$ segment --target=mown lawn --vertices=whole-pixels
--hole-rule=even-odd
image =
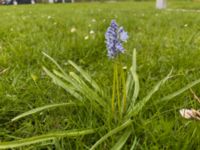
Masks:
[[[140,95],[138,101],[148,93],[153,85],[168,74],[173,67],[173,76],[151,99],[137,116],[133,118],[133,134],[129,138],[123,149],[130,149],[135,137],[137,137],[136,149],[200,149],[200,122],[193,120],[186,120],[182,118],[179,113],[179,109],[184,108],[200,108],[200,107],[189,90],[167,102],[158,102],[162,97],[176,91],[187,84],[195,80],[200,78],[200,63],[199,59],[200,53],[200,13],[194,12],[165,11],[154,10],[154,2],[126,2],[122,3],[99,3],[36,5],[0,6],[0,142],[4,142],[22,139],[55,131],[62,131],[72,129],[94,128],[102,126],[101,122],[90,113],[90,110],[84,107],[60,107],[52,109],[11,122],[11,119],[22,113],[37,107],[57,103],[77,101],[64,90],[53,83],[50,77],[46,75],[41,66],[49,68],[56,68],[41,52],[44,52],[51,56],[66,70],[71,70],[67,63],[69,59],[75,62],[92,75],[93,78],[109,93],[111,93],[112,83],[112,61],[108,59],[105,44],[104,34],[112,19],[114,19],[128,31],[129,39],[125,45],[126,51],[123,61],[125,65],[130,66],[132,50],[136,47],[137,51],[138,72],[140,83]],[[98,131],[94,134],[73,138],[57,138],[56,140],[35,144],[30,146],[22,147],[22,149],[88,149],[101,137],[106,134]],[[200,5],[200,3],[178,2],[171,2],[168,7],[172,8],[197,9]],[[110,149],[120,134],[115,137],[110,138],[98,147],[98,149]],[[200,84],[192,88],[200,97]],[[90,35],[91,30],[95,33]],[[72,28],[76,28],[73,33]]]

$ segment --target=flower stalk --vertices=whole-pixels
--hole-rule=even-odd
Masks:
[[[108,52],[108,56],[109,58],[114,60],[113,63],[113,69],[114,67],[113,74],[113,82],[112,91],[111,108],[113,115],[116,121],[116,117],[117,115],[120,121],[126,108],[126,80],[125,82],[126,79],[121,60],[119,54],[124,53],[125,49],[123,47],[123,43],[128,39],[128,35],[127,32],[124,31],[123,27],[119,27],[115,20],[112,20],[110,26],[109,26],[105,35],[106,41],[106,45]]]

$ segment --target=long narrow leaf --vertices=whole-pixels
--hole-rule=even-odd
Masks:
[[[99,92],[102,92],[100,87],[98,85],[91,77],[91,76],[80,67],[70,60],[68,61],[78,72],[82,73],[81,74],[85,79],[87,81],[91,84],[93,88]]]
[[[98,92],[93,89],[92,89],[89,87],[87,85],[76,73],[72,72],[70,72],[70,76],[63,75],[63,74],[55,70],[53,72],[58,76],[63,79],[69,82],[75,87],[76,91],[77,91],[86,97],[90,100],[94,101],[92,102],[96,101],[103,106],[106,106],[106,104],[103,99],[99,97]]]
[[[78,91],[80,92],[84,95],[90,100],[94,100],[95,101],[99,104],[105,108],[107,108],[107,104],[106,104],[104,99],[103,98],[99,96],[98,92],[88,86],[82,79],[82,78],[75,73],[73,72],[70,73],[70,74],[72,78],[73,78],[80,84],[78,85],[82,88]]]
[[[127,99],[132,93],[132,91],[134,82],[131,71],[127,73],[129,74],[128,75],[126,81],[126,91]]]
[[[108,138],[113,135],[121,131],[131,125],[133,121],[132,120],[128,120],[120,126],[117,127],[109,132],[98,140],[90,149],[90,150],[94,150],[94,149]]]
[[[135,83],[133,96],[132,96],[130,105],[129,109],[132,109],[130,108],[134,107],[136,99],[138,98],[140,86],[139,87],[139,82],[138,75],[134,72],[132,72],[133,80],[134,78],[134,83]]]
[[[134,48],[132,58],[132,65],[129,70],[128,75],[126,82],[126,86],[127,92],[126,90],[127,93],[127,97],[131,91],[132,93],[132,89],[134,81],[133,79],[132,72],[136,72],[136,65],[137,67],[136,60],[136,52]]]
[[[46,57],[54,63],[63,74],[66,74],[64,70],[62,68],[54,59],[44,52],[42,52],[45,57]]]
[[[136,136],[130,150],[134,150],[138,142],[137,139],[137,138]]]
[[[51,77],[56,84],[63,88],[73,96],[79,100],[83,99],[82,98],[71,85],[64,83],[62,80],[52,73],[47,69],[44,67],[43,66],[43,70],[47,73],[47,75]]]
[[[41,143],[45,141],[50,141],[56,139],[54,138],[68,137],[72,137],[83,136],[88,134],[92,134],[96,132],[96,130],[94,129],[86,129],[82,130],[72,130],[56,132],[46,134],[32,137],[19,140],[8,142],[0,142],[0,149],[8,149],[20,147],[30,145],[32,144]]]
[[[130,69],[130,73],[129,77],[130,76],[128,80],[132,79],[132,81],[128,81],[128,82],[132,82],[127,86],[133,86],[133,83],[135,83],[133,95],[131,95],[133,96],[129,95],[130,97],[129,102],[130,100],[130,105],[128,109],[128,111],[130,111],[131,107],[132,109],[135,104],[136,99],[138,98],[140,86],[139,85],[139,81],[138,76],[136,72],[136,66],[137,68],[136,59],[136,49],[134,49],[133,54],[132,61],[132,65]],[[132,87],[127,87],[131,93],[131,91]]]
[[[128,139],[131,134],[131,132],[132,128],[128,128],[123,134],[115,145],[113,146],[111,150],[121,150],[124,145]]]
[[[136,54],[136,49],[133,50],[132,62],[132,66],[133,72],[136,72],[137,68],[137,61],[136,57],[137,59]]]
[[[59,104],[54,104],[48,105],[41,107],[36,108],[21,114],[12,119],[11,121],[15,121],[20,119],[29,115],[33,115],[34,114],[45,110],[54,108],[64,106],[75,106],[78,104],[72,103],[61,103]]]
[[[146,97],[145,97],[132,108],[131,111],[129,111],[127,116],[128,118],[132,116],[137,115],[139,112],[149,100],[152,96],[152,95],[156,93],[165,82],[169,79],[172,72],[172,69],[169,74],[163,79],[155,85],[153,89],[148,93]]]
[[[179,95],[192,87],[200,83],[200,79],[196,80],[190,83],[184,87],[177,91],[162,98],[159,102],[167,101],[170,100],[175,97]]]
[[[80,91],[80,87],[81,89],[79,82],[78,82],[74,80],[73,79],[72,77],[67,74],[68,75],[61,74],[63,73],[56,71],[58,70],[53,70],[53,73],[59,77],[70,83],[75,89],[76,91]]]
[[[139,89],[140,89],[138,76],[136,72],[136,66],[137,68],[136,59],[136,49],[134,49],[133,54],[132,67],[131,72],[135,83],[134,92],[132,99],[132,104],[133,106],[139,94]]]

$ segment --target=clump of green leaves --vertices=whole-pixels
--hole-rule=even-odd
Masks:
[[[138,76],[136,70],[136,51],[134,48],[132,60],[132,65],[127,73],[127,77],[125,85],[126,91],[122,94],[125,94],[126,100],[122,95],[122,102],[126,101],[126,107],[122,106],[119,110],[123,110],[123,114],[120,119],[120,121],[116,123],[115,117],[113,109],[113,105],[118,107],[117,105],[118,101],[113,101],[113,94],[107,95],[103,88],[102,88],[93,80],[89,74],[80,67],[73,62],[69,60],[68,63],[75,71],[65,72],[59,64],[51,57],[45,53],[43,53],[46,57],[56,65],[58,69],[51,71],[45,67],[43,67],[44,70],[49,77],[51,77],[54,83],[63,88],[75,98],[73,101],[68,103],[54,104],[49,105],[33,109],[18,116],[12,119],[13,122],[27,116],[35,114],[39,112],[58,107],[62,107],[85,106],[86,109],[89,103],[92,107],[91,106],[92,110],[96,115],[103,123],[99,128],[85,129],[77,129],[66,131],[55,132],[33,137],[23,139],[9,142],[0,143],[0,149],[12,148],[24,146],[37,143],[41,143],[45,141],[53,141],[59,138],[64,137],[70,137],[85,136],[89,134],[97,134],[98,132],[107,133],[103,136],[92,145],[90,149],[93,150],[96,148],[110,137],[112,137],[116,135],[120,135],[120,138],[115,141],[115,143],[111,149],[115,150],[117,149],[121,149],[127,141],[132,133],[134,119],[141,111],[145,105],[150,99],[171,76],[172,71],[164,78],[157,83],[147,94],[144,98],[138,99],[140,86]],[[183,88],[177,91],[162,98],[161,101],[166,101],[171,99],[187,90],[196,84],[200,83],[200,79],[187,85]],[[132,149],[136,146],[137,142],[137,135],[133,135],[135,138],[131,148]],[[124,131],[123,133],[120,131]]]

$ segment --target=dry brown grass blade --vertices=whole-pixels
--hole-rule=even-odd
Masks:
[[[190,87],[190,90],[195,100],[196,99],[200,104],[200,99]]]
[[[9,70],[9,68],[5,68],[7,69],[2,69],[4,70],[0,71],[0,75],[4,74],[5,73]]]

